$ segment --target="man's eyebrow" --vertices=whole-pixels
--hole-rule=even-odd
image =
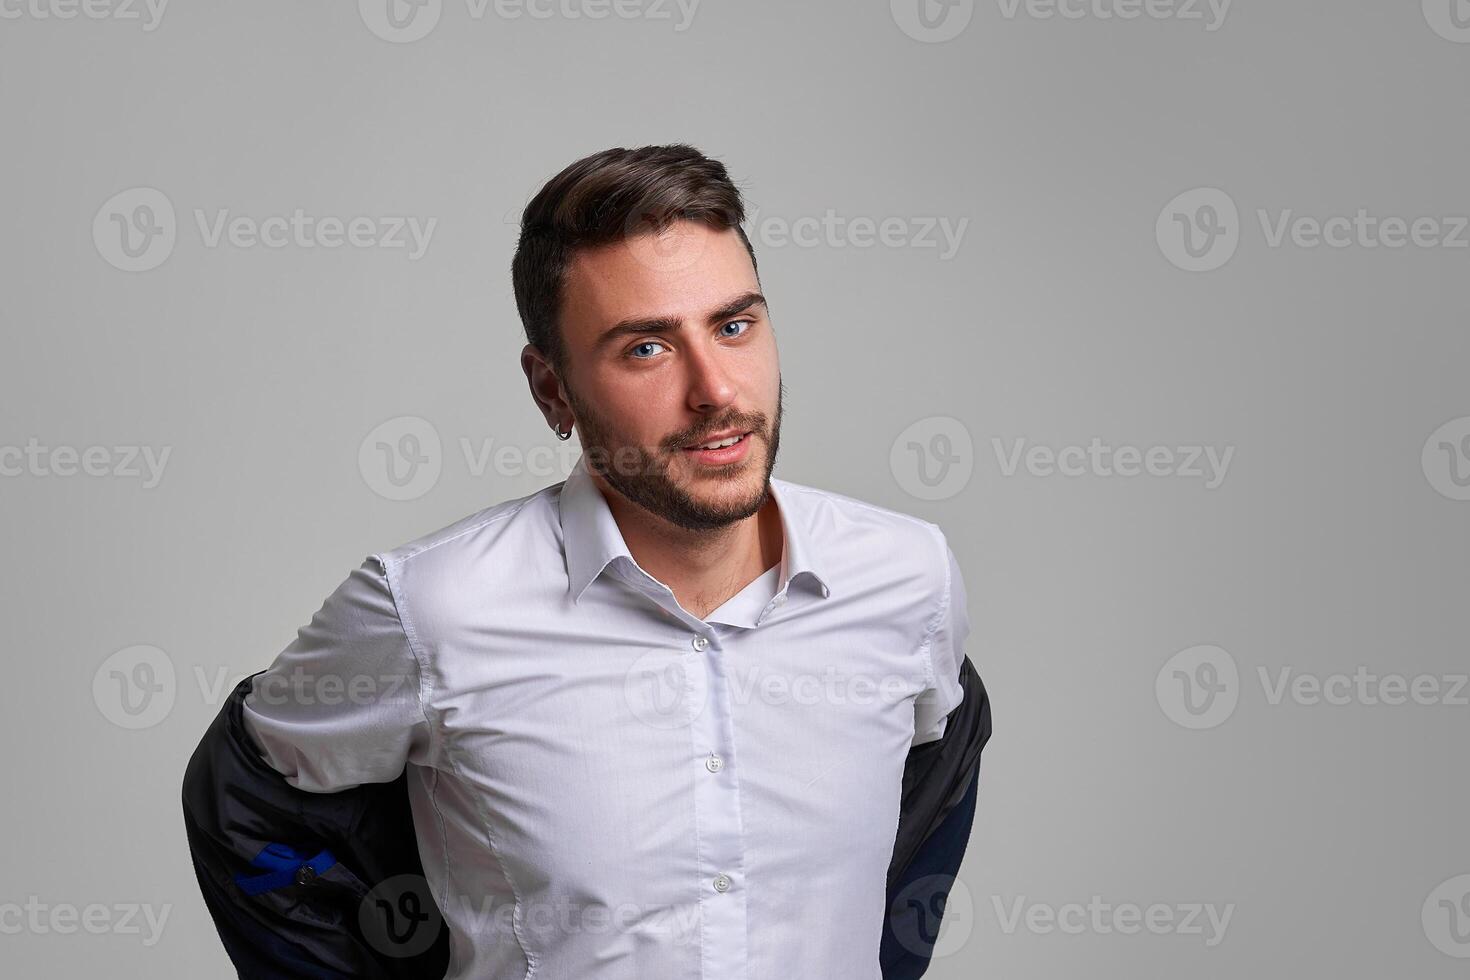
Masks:
[[[622,337],[652,333],[678,333],[682,321],[673,317],[659,317],[643,318],[633,317],[620,320],[601,334],[595,345],[600,349]],[[706,314],[706,323],[712,327],[757,305],[765,308],[766,302],[762,294],[756,291],[748,291]]]

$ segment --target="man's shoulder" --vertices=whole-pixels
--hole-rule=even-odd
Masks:
[[[564,480],[522,496],[498,502],[374,556],[387,569],[412,564],[454,562],[472,553],[482,555],[508,535],[533,534],[547,529],[547,518],[556,521],[556,505]]]
[[[835,491],[772,477],[772,483],[778,484],[778,489],[787,492],[804,510],[824,512],[856,522],[867,522],[873,525],[929,534],[940,532],[939,526],[925,519],[899,510]]]
[[[937,548],[939,559],[943,559],[946,540],[942,529],[935,523],[903,511],[828,489],[773,478],[781,497],[794,503],[802,528],[816,539],[814,543],[822,549],[850,550],[870,557],[897,558],[912,557],[926,566],[931,565]]]

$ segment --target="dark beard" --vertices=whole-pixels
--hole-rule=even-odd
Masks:
[[[722,418],[717,425],[701,427],[719,429],[738,427],[752,429],[752,439],[769,434],[768,450],[759,489],[749,498],[729,504],[711,504],[695,499],[669,477],[665,460],[693,440],[677,435],[668,441],[663,455],[650,453],[639,446],[613,445],[608,426],[563,383],[580,429],[589,470],[598,474],[624,498],[676,526],[693,531],[720,529],[758,513],[768,500],[771,474],[777,456],[784,399],[784,383],[779,386],[778,403],[774,424],[767,426],[767,417],[761,413]],[[734,481],[745,477],[743,470],[728,475]]]

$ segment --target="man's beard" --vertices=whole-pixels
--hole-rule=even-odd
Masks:
[[[614,436],[611,428],[564,383],[563,387],[581,430],[582,443],[589,469],[599,475],[624,498],[679,527],[691,530],[709,530],[724,527],[756,514],[767,502],[770,477],[777,455],[784,398],[784,384],[780,384],[774,425],[763,412],[726,414],[690,434],[677,434],[664,442],[662,453],[650,453],[639,446],[626,444]],[[706,434],[732,428],[752,431],[748,439],[762,437],[768,448],[759,486],[745,498],[719,503],[700,501],[670,477],[667,461]],[[710,470],[703,479],[713,483],[720,480],[741,481],[749,479],[749,455],[746,464],[726,475]]]

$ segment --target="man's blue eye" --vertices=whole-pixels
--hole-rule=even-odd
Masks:
[[[748,328],[751,321],[740,320],[727,322],[722,328],[723,329],[733,326],[741,326]],[[723,335],[729,337],[735,336],[739,336],[746,331],[742,330],[733,334],[727,333]]]
[[[663,346],[657,342],[650,341],[646,341],[637,345],[630,351],[630,355],[638,359],[648,359],[640,355],[636,353],[641,349],[651,347]]]

